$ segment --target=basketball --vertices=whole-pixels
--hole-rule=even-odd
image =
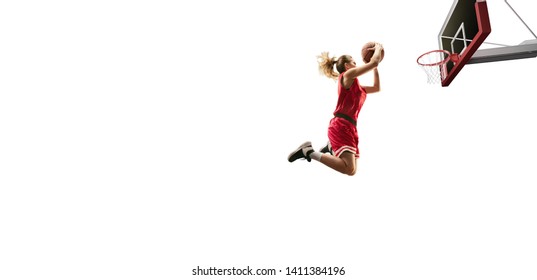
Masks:
[[[374,50],[369,50],[367,49],[372,48],[375,46],[375,42],[369,42],[365,44],[364,45],[362,48],[362,57],[364,62],[367,63],[369,62],[374,53]],[[381,61],[383,60],[384,54],[384,49],[382,49],[381,56]]]

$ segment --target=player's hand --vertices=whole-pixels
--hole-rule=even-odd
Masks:
[[[381,62],[383,58],[383,45],[377,42],[375,42],[375,44],[373,48],[374,53],[371,59],[376,61],[377,64]]]
[[[377,43],[376,41],[374,46],[367,49],[369,51],[373,51],[373,52],[377,50],[380,51],[384,50],[383,49],[383,45],[379,43]]]
[[[379,43],[375,43],[375,47],[374,48],[379,50],[380,51],[384,50],[383,49],[383,45]]]

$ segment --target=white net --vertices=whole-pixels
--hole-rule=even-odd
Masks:
[[[437,84],[441,82],[445,77],[446,72],[445,65],[449,60],[450,55],[449,52],[441,50],[437,50],[428,52],[420,56],[417,61],[419,66],[426,72],[427,76],[427,82],[430,84]]]

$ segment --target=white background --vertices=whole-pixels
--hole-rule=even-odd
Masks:
[[[426,83],[426,74],[415,63],[421,53],[437,48],[437,34],[453,1],[191,1],[11,1],[0,4],[0,279],[460,279],[537,279],[537,237],[536,120],[535,58],[466,66],[448,88]],[[360,151],[359,172],[353,177],[340,174],[316,162],[287,162],[287,154],[305,141],[312,141],[316,149],[326,144],[326,129],[336,102],[336,84],[318,73],[316,55],[328,50],[334,56],[349,54],[359,58],[361,46],[368,41],[381,41],[387,53],[379,68],[383,91],[368,97],[359,118]],[[502,0],[488,0],[492,31],[487,41],[513,45],[534,38]],[[278,276],[236,277],[192,277],[192,268],[250,267],[283,270]],[[346,275],[339,277],[284,276],[286,266],[345,266]],[[531,1],[511,0],[512,6],[535,32],[537,23]],[[364,85],[372,78],[367,75],[359,78]]]

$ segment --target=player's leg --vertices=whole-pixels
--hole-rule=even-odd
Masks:
[[[299,146],[299,147],[289,154],[288,159],[289,162],[293,162],[299,159],[305,159],[308,161],[314,160],[318,161],[331,168],[341,173],[351,176],[355,174],[357,169],[357,162],[355,154],[353,152],[347,151],[342,152],[339,157],[334,156],[330,154],[326,154],[319,152],[315,152],[312,146],[311,142],[308,141]]]
[[[323,154],[320,158],[320,162],[329,167],[337,171],[347,175],[351,176],[355,174],[357,169],[357,162],[356,157],[354,153],[348,151],[344,151],[339,157],[334,156],[330,154]]]

